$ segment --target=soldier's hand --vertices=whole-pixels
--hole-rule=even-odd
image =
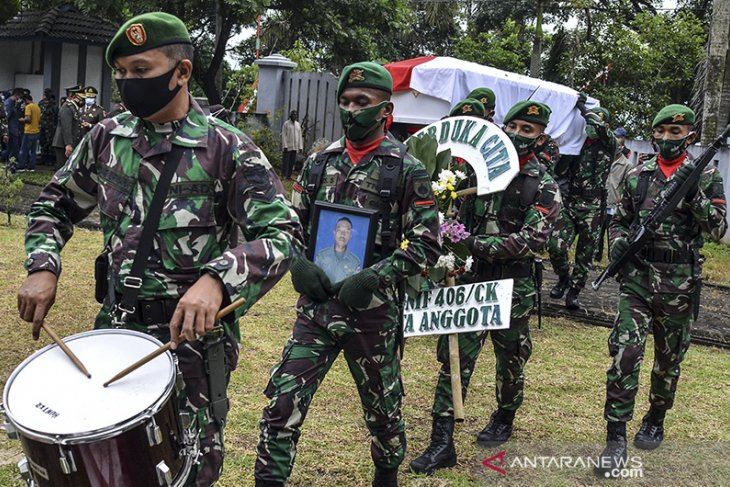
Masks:
[[[178,344],[184,341],[192,342],[201,337],[207,332],[213,329],[215,322],[215,317],[221,306],[223,299],[224,288],[222,282],[212,275],[205,272],[183,296],[178,303],[170,322],[172,349],[176,349]]]
[[[584,106],[587,101],[588,96],[586,93],[580,92],[579,91],[578,97],[578,101],[577,99],[576,106],[584,105],[582,106]]]
[[[68,157],[70,156],[73,151],[73,146],[69,144],[65,146],[65,156]]]
[[[674,174],[674,177],[680,185],[685,182],[696,169],[696,165],[690,161],[686,161],[677,168]],[[687,200],[691,200],[695,196],[697,192],[697,185],[694,185],[687,194],[686,197]]]
[[[351,308],[363,309],[367,307],[372,299],[373,293],[379,286],[380,282],[379,275],[373,270],[368,268],[343,280],[338,295],[338,299],[345,305]]]
[[[629,247],[628,241],[623,237],[617,237],[611,244],[610,254],[610,258],[611,262],[615,261],[625,254]]]
[[[330,280],[324,271],[318,266],[312,262],[303,258],[299,258],[294,261],[290,269],[292,283],[295,290],[299,293],[307,296],[316,302],[321,303],[326,302],[331,297],[332,291],[332,285]]]
[[[33,324],[32,335],[34,340],[38,340],[42,325],[47,314],[55,300],[57,288],[57,276],[53,273],[49,271],[38,271],[32,273],[28,276],[18,292],[17,299],[18,311],[22,320]]]

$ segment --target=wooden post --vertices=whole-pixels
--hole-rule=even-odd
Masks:
[[[452,401],[455,421],[460,422],[464,422],[464,413],[461,378],[460,371],[460,360],[459,351],[458,334],[449,334],[448,337],[450,370],[452,397]],[[446,276],[446,283],[447,287],[455,286],[455,278],[451,276]]]

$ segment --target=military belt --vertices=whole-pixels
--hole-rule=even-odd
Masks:
[[[693,252],[690,250],[679,250],[665,249],[653,247],[646,247],[641,250],[641,256],[645,261],[649,262],[673,264],[686,264],[694,262]]]
[[[479,258],[476,262],[476,274],[479,279],[484,281],[504,279],[508,279],[523,278],[532,276],[533,264],[533,259],[506,262],[496,263],[490,263]]]
[[[135,322],[147,326],[159,324],[169,324],[178,302],[178,299],[161,299],[157,300],[137,300],[135,307],[134,312],[127,315],[127,322]],[[117,302],[121,298],[118,295]]]

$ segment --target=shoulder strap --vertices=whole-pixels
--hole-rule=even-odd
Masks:
[[[651,176],[651,171],[641,171],[638,176],[637,184],[636,189],[633,196],[633,202],[634,208],[637,212],[639,207],[642,204],[646,197],[648,192],[649,181]]]
[[[390,213],[390,204],[395,201],[399,196],[400,177],[402,172],[403,160],[405,154],[405,150],[402,157],[383,157],[383,162],[380,168],[378,186],[378,192],[382,202],[381,221],[381,243],[384,248],[395,248],[399,232],[398,225],[395,229],[391,228],[392,219]],[[401,205],[399,205],[398,219],[400,219]]]
[[[545,171],[544,167],[540,162],[539,167],[538,175],[536,176],[527,175],[524,179],[520,196],[520,209],[524,210],[533,204],[538,191],[539,185]]]
[[[154,236],[158,229],[164,201],[168,193],[173,175],[185,151],[182,147],[174,145],[164,165],[161,175],[158,180],[149,210],[144,222],[142,231],[130,272],[124,279],[121,301],[119,307],[121,311],[129,314],[134,313],[138,292],[142,285],[142,278],[152,246]]]
[[[323,176],[329,157],[329,153],[320,152],[316,157],[310,169],[309,177],[305,188],[307,193],[310,198],[315,198],[321,185]]]

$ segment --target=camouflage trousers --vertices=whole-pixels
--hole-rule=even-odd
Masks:
[[[508,329],[458,334],[462,389],[462,396],[465,400],[470,380],[478,357],[488,334],[490,334],[496,360],[495,381],[496,400],[499,407],[508,410],[517,410],[523,402],[524,368],[532,352],[532,345],[529,327],[529,318],[536,301],[534,295],[528,296],[513,293],[510,324]],[[452,388],[448,346],[448,335],[443,335],[438,339],[437,352],[437,360],[442,364],[437,381],[432,414],[436,416],[453,416]],[[520,280],[515,280],[515,287],[517,290]]]
[[[570,287],[582,290],[585,286],[599,236],[599,231],[601,220],[600,206],[584,205],[576,205],[572,207],[566,205],[561,211],[562,224],[559,231],[554,231],[549,239],[548,248],[551,264],[556,274],[560,277],[570,277]],[[574,268],[571,277],[570,273],[569,250],[576,238],[577,239]]]
[[[199,429],[200,453],[185,484],[186,486],[207,487],[213,485],[219,478],[222,470],[224,457],[224,441],[223,426],[211,418],[209,407],[209,385],[204,358],[204,347],[201,341],[181,344],[174,353],[178,360],[178,365],[183,377],[184,389],[178,396],[181,413],[187,413],[196,421]],[[230,337],[226,337],[225,349],[226,361],[226,385],[230,377],[230,372],[235,369],[238,358],[238,344]],[[150,334],[164,343],[170,340],[169,327],[150,328],[138,323],[128,323],[125,328]],[[96,318],[95,329],[111,328],[111,321],[106,304]]]
[[[289,477],[294,464],[300,429],[306,417],[312,398],[341,350],[360,394],[365,422],[371,436],[371,456],[375,465],[388,470],[398,468],[405,455],[405,427],[401,412],[402,390],[399,359],[397,355],[397,309],[393,301],[387,301],[379,306],[364,311],[351,311],[334,299],[322,305],[316,305],[303,295],[298,302],[298,314],[291,336],[285,345],[280,362],[272,368],[270,381],[264,393],[271,401],[263,410],[255,469],[255,478],[260,481],[284,483]]]
[[[647,334],[650,326],[654,339],[654,363],[651,375],[650,403],[657,410],[667,410],[672,408],[680,372],[680,365],[690,344],[690,330],[693,319],[693,294],[646,293],[642,295],[622,287],[619,299],[617,316],[608,340],[609,353],[613,360],[607,372],[606,402],[604,412],[605,420],[613,422],[626,422],[632,419]]]

